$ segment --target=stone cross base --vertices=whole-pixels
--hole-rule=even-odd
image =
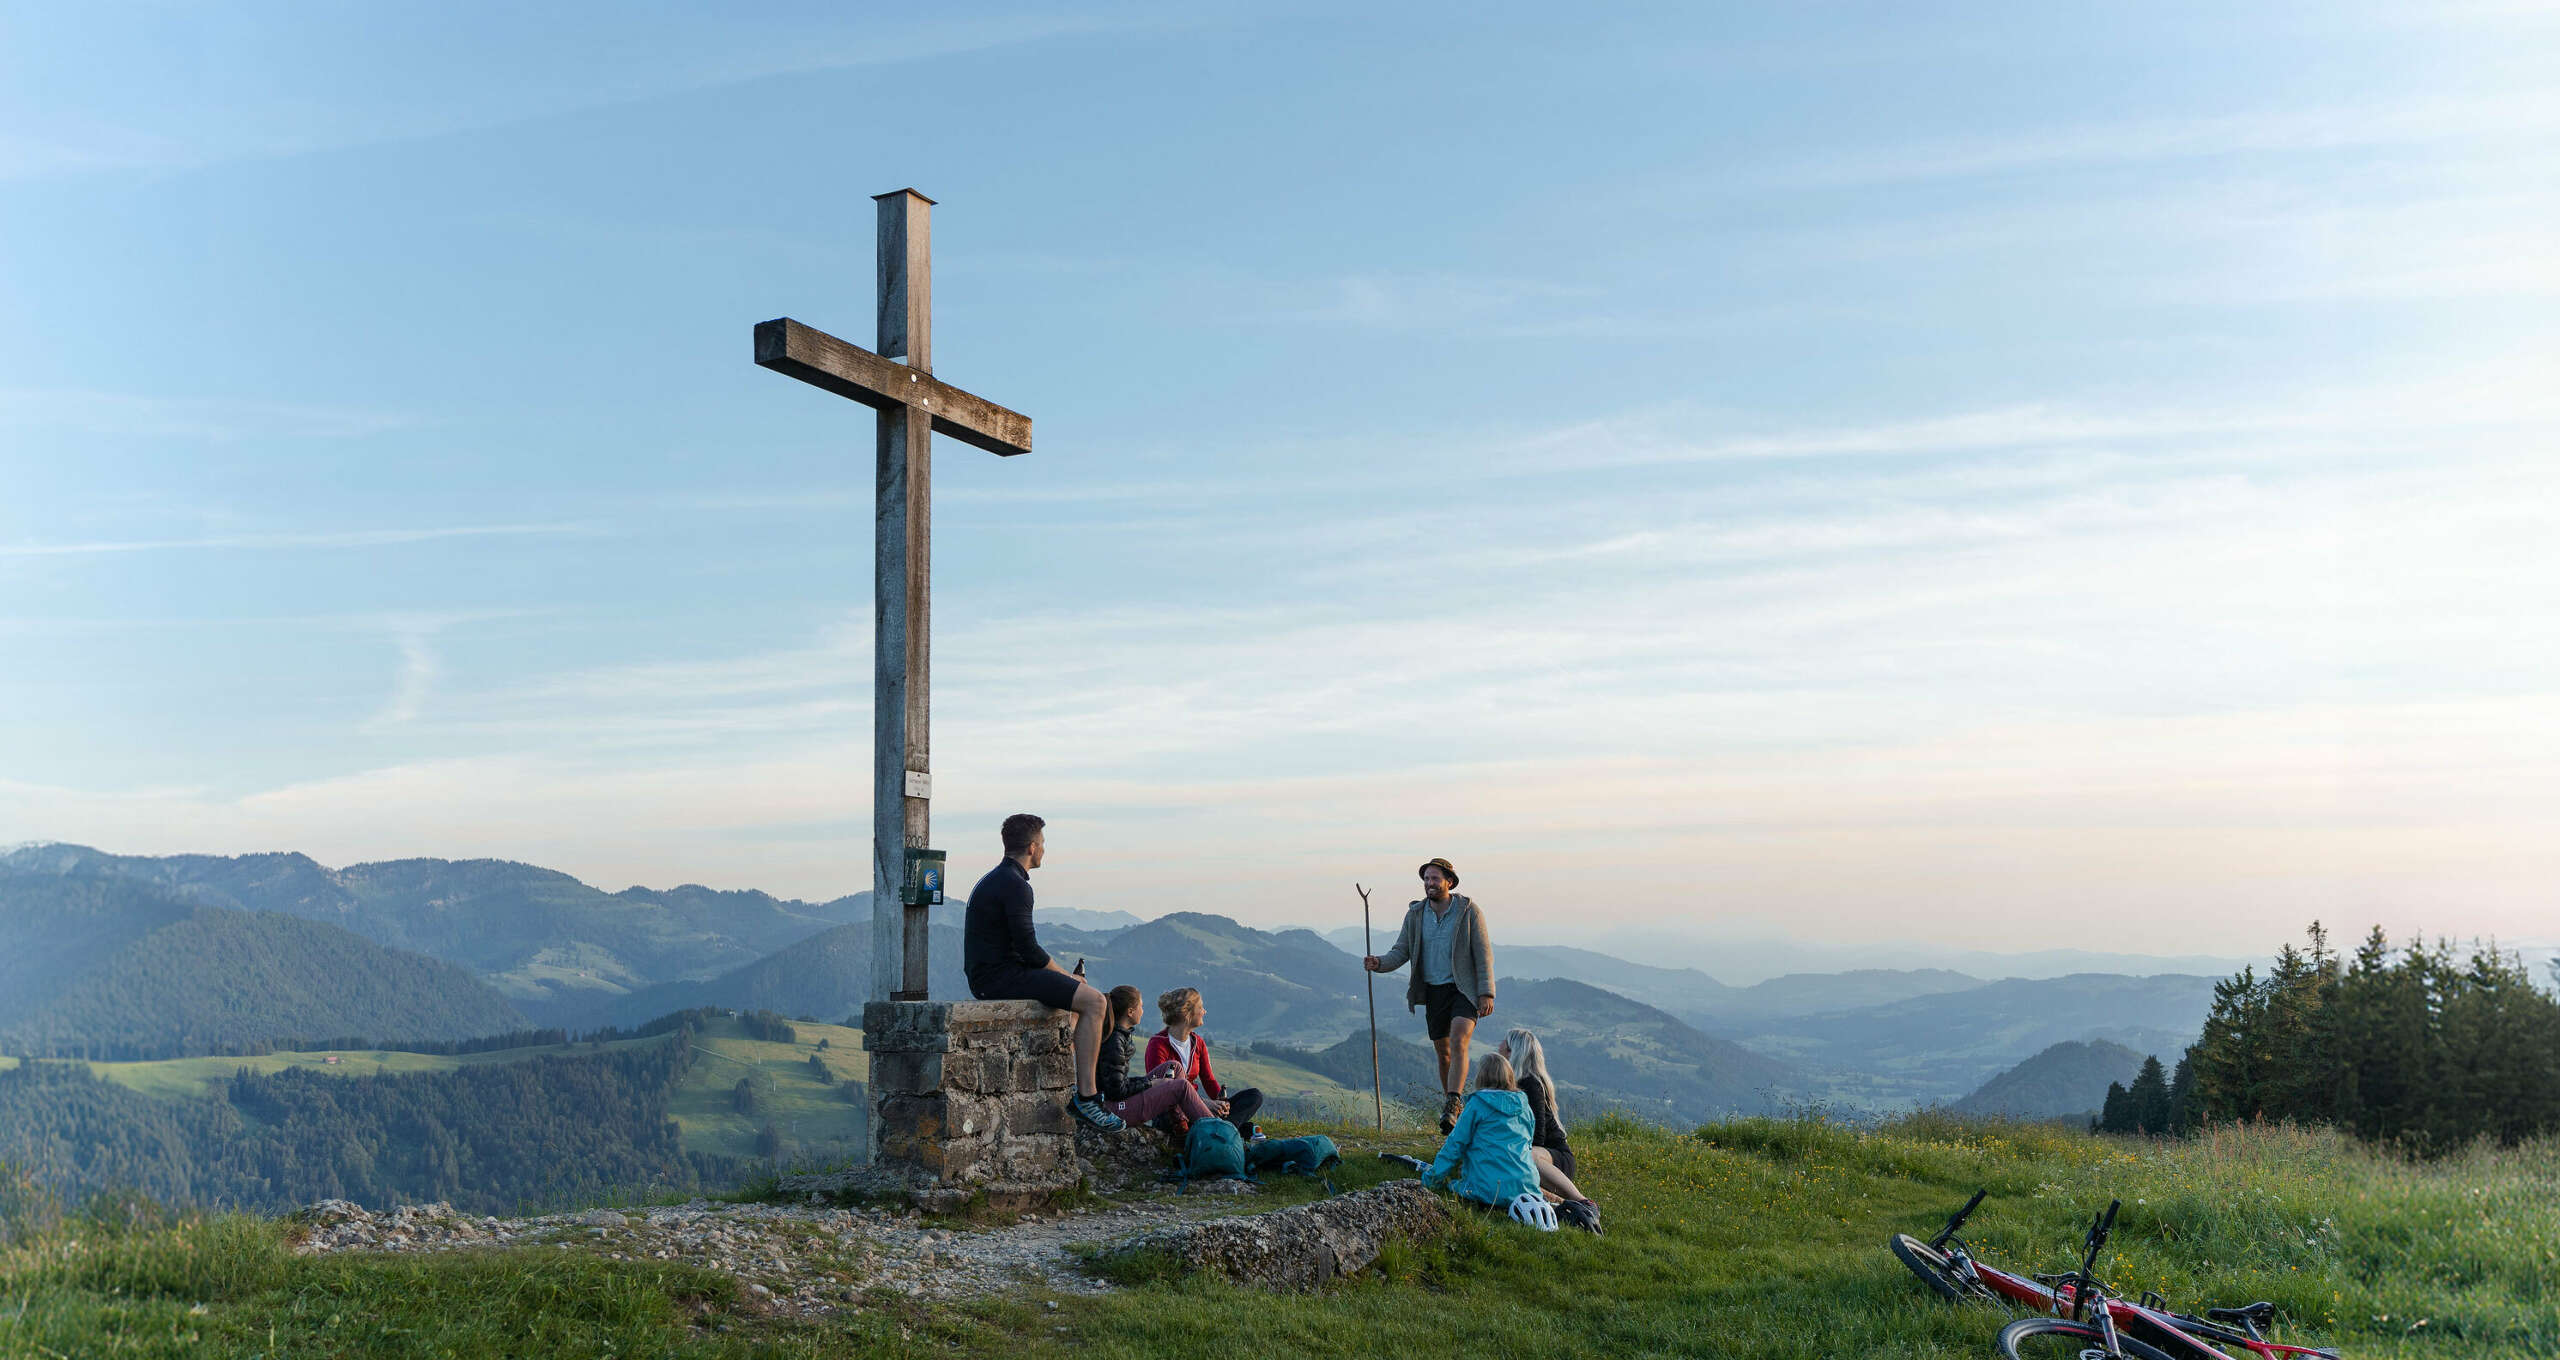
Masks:
[[[1057,1192],[1073,1189],[1081,1178],[1074,1129],[1065,1104],[1073,1092],[1072,1014],[1033,1001],[949,1002],[867,1002],[863,1012],[863,1046],[868,1053],[875,1171],[900,1175],[918,1206],[935,1211],[957,1210],[982,1193],[990,1209],[1012,1212],[1035,1207]]]

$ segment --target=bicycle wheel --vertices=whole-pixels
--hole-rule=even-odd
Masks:
[[[1946,1299],[1960,1302],[1969,1298],[1989,1298],[1989,1292],[1958,1273],[1951,1257],[1922,1241],[1905,1234],[1898,1234],[1888,1242],[1890,1249],[1915,1275]]]
[[[2062,1319],[2038,1317],[2019,1320],[2005,1327],[1997,1339],[1997,1353],[2008,1360],[2115,1360],[2107,1353],[2102,1333],[2094,1326]],[[2163,1352],[2128,1337],[2119,1337],[2119,1353],[2123,1360],[2173,1360]]]

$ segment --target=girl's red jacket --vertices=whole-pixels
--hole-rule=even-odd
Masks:
[[[1189,1066],[1181,1075],[1187,1080],[1194,1080],[1206,1098],[1213,1100],[1226,1098],[1224,1088],[1215,1076],[1211,1065],[1207,1036],[1195,1031],[1191,1037],[1191,1054]],[[1144,1057],[1144,1070],[1151,1072],[1164,1063],[1175,1060],[1176,1052],[1165,1031],[1161,1030],[1149,1039]]]

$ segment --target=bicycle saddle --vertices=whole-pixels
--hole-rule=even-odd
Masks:
[[[2205,1315],[2208,1319],[2218,1322],[2245,1322],[2257,1326],[2263,1326],[2271,1319],[2276,1307],[2269,1301],[2257,1301],[2239,1308],[2208,1308]]]

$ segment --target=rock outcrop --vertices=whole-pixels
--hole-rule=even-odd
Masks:
[[[1369,1266],[1386,1242],[1422,1240],[1442,1233],[1452,1221],[1446,1203],[1415,1181],[1395,1181],[1315,1203],[1267,1213],[1218,1218],[1146,1232],[1114,1250],[1114,1254],[1161,1253],[1185,1271],[1209,1270],[1235,1281],[1275,1290],[1307,1290]]]
[[[1075,1150],[1089,1190],[1106,1194],[1130,1188],[1144,1189],[1155,1185],[1171,1162],[1165,1138],[1152,1128],[1130,1127],[1108,1133],[1080,1126],[1075,1135]]]

